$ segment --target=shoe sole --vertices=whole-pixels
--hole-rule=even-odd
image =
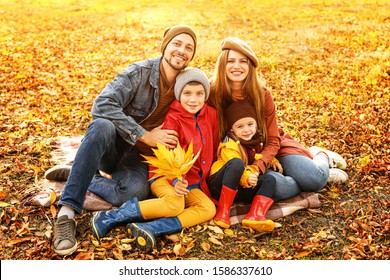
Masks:
[[[214,219],[214,223],[218,225],[220,227],[226,229],[230,228],[230,224],[227,224],[223,222],[220,220],[219,221],[215,220]]]
[[[59,166],[52,167],[52,168],[46,171],[45,176],[46,179],[52,181],[67,181],[68,176],[69,178],[70,170],[70,166],[63,165],[59,165]]]
[[[136,240],[135,239],[137,247],[145,252],[148,252],[152,250],[156,245],[156,241],[153,235],[139,227],[138,225],[133,223],[134,224],[129,224],[126,226],[126,230],[128,235],[134,238],[135,236]]]
[[[257,231],[265,232],[269,232],[273,231],[275,227],[275,223],[271,220],[261,221],[249,220],[245,220],[245,218],[242,222],[242,225],[248,227],[249,227]]]
[[[93,235],[96,239],[100,240],[101,237],[99,236],[98,231],[95,224],[95,219],[99,212],[98,212],[94,213],[94,214],[91,220],[91,227]]]
[[[59,255],[63,256],[70,255],[76,251],[78,245],[77,240],[75,244],[72,248],[62,250],[58,250],[54,249],[54,252]]]
[[[341,170],[338,170],[337,173],[339,174],[332,173],[331,169],[330,171],[330,174],[327,182],[332,183],[343,183],[347,182],[349,178],[348,179],[348,175],[345,171]],[[340,177],[342,176],[343,178]]]

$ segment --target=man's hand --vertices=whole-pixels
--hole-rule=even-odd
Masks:
[[[177,196],[184,196],[188,194],[189,192],[189,190],[187,190],[188,185],[188,181],[186,180],[177,180],[177,181],[174,186],[174,189]]]
[[[178,134],[175,130],[162,129],[163,124],[159,126],[150,131],[147,131],[144,135],[139,138],[140,141],[146,144],[151,147],[156,147],[158,142],[166,146],[171,149],[175,148],[177,146],[178,138]]]

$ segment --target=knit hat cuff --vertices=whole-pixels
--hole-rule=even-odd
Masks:
[[[208,79],[205,73],[201,70],[197,68],[189,67],[187,67],[187,68],[181,71],[177,77],[174,89],[175,99],[179,100],[181,94],[185,85],[186,85],[191,82],[198,82],[202,84],[205,90],[206,96],[206,100],[208,99],[210,92],[210,84]]]
[[[249,101],[245,100],[240,100],[230,104],[224,112],[224,116],[227,123],[228,129],[231,129],[235,122],[243,118],[250,117],[256,120],[257,120],[256,112],[255,109]]]

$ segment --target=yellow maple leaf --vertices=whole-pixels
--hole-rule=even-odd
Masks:
[[[178,143],[176,148],[172,149],[171,150],[164,145],[157,143],[157,149],[152,149],[155,156],[148,156],[142,155],[146,160],[147,163],[156,168],[153,171],[155,175],[149,180],[162,176],[168,179],[175,179],[182,180],[184,175],[189,171],[200,154],[200,149],[194,157],[193,152],[193,146],[192,142],[191,142],[186,153],[180,145],[180,143]]]
[[[257,160],[261,159],[263,156],[262,154],[256,153],[254,159]]]

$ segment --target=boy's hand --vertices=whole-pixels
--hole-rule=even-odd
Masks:
[[[186,180],[179,180],[175,183],[174,188],[175,194],[178,196],[184,196],[188,194],[189,192],[189,190],[187,190],[188,185],[188,181]]]
[[[248,176],[248,184],[253,187],[257,185],[259,173],[257,172],[253,173]]]

